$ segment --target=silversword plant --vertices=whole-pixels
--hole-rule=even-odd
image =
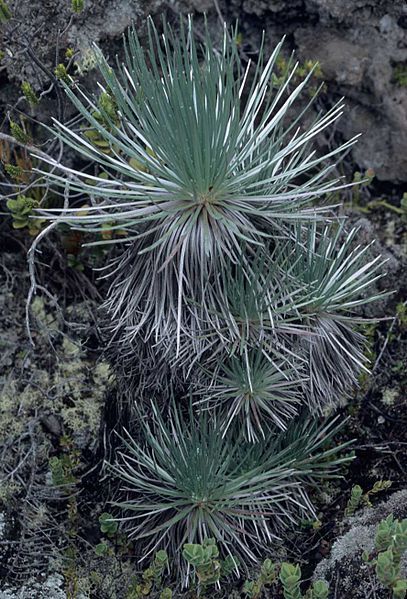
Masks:
[[[88,94],[70,78],[60,77],[66,93],[84,120],[77,128],[56,121],[53,133],[92,165],[92,170],[75,168],[50,160],[51,170],[43,175],[53,184],[88,200],[86,212],[73,205],[44,216],[90,233],[110,230],[109,238],[94,243],[122,244],[104,272],[111,282],[104,305],[109,317],[110,345],[118,362],[125,363],[131,388],[137,380],[139,404],[146,394],[164,402],[175,387],[179,405],[188,396],[191,410],[186,420],[181,407],[171,407],[165,423],[155,402],[150,412],[151,424],[141,417],[141,439],[129,431],[113,470],[122,481],[125,500],[118,502],[131,533],[153,551],[161,544],[175,557],[184,543],[201,544],[205,538],[215,537],[223,556],[236,555],[255,562],[264,547],[297,515],[313,513],[307,486],[328,475],[345,459],[334,455],[342,448],[326,447],[336,430],[329,425],[318,426],[312,421],[334,405],[356,383],[360,369],[367,367],[357,307],[382,295],[368,290],[381,275],[383,261],[356,244],[357,230],[347,231],[325,198],[347,185],[335,176],[336,163],[357,139],[352,139],[333,149],[322,150],[315,142],[343,113],[341,100],[324,114],[314,112],[313,99],[302,100],[302,93],[312,77],[312,71],[298,84],[295,63],[278,80],[273,74],[283,41],[266,58],[263,43],[254,64],[241,60],[236,34],[225,26],[220,46],[215,47],[206,28],[202,44],[196,43],[191,18],[175,32],[164,22],[161,36],[150,19],[145,46],[132,28],[124,42],[124,59],[111,66],[98,48],[94,51],[101,78],[97,95]]]
[[[308,489],[318,485],[319,479],[337,478],[339,466],[352,458],[341,454],[349,443],[332,446],[332,440],[341,426],[335,421],[320,426],[311,417],[291,424],[289,430],[252,445],[235,432],[224,437],[217,421],[205,411],[196,416],[191,411],[187,417],[173,404],[166,420],[153,403],[150,415],[140,419],[141,437],[136,440],[130,433],[123,438],[123,449],[118,453],[117,462],[110,467],[121,482],[126,500],[118,503],[131,536],[141,542],[145,540],[147,550],[154,550],[159,543],[173,556],[179,556],[181,547],[186,543],[201,543],[210,535],[215,537],[224,556],[234,554],[241,558],[243,569],[249,561],[256,562],[264,547],[275,541],[284,528],[297,522],[302,518],[316,517]]]
[[[332,173],[337,159],[355,142],[355,138],[332,150],[316,154],[315,138],[338,119],[343,109],[342,101],[304,127],[303,117],[313,103],[301,104],[301,94],[312,76],[312,71],[300,84],[292,85],[297,65],[293,65],[275,89],[274,67],[282,47],[281,41],[266,62],[262,45],[256,66],[242,64],[235,36],[225,28],[221,48],[214,48],[208,30],[202,47],[195,42],[191,18],[176,34],[166,24],[161,37],[150,20],[146,50],[134,30],[130,30],[125,45],[125,60],[112,68],[98,49],[94,49],[101,77],[99,98],[65,84],[66,92],[88,125],[76,130],[56,121],[55,134],[82,156],[100,166],[98,175],[61,165],[46,176],[53,182],[89,197],[91,205],[84,215],[69,207],[59,217],[63,222],[95,232],[107,224],[128,234],[113,241],[124,244],[124,251],[107,266],[112,283],[105,303],[120,355],[132,355],[138,343],[150,341],[176,371],[189,374],[191,363],[213,352],[214,344],[231,353],[225,333],[233,319],[227,286],[240,270],[244,281],[261,288],[269,281],[271,295],[282,273],[293,278],[294,257],[290,255],[270,282],[265,273],[256,273],[252,259],[260,252],[266,273],[275,252],[300,251],[306,242],[299,239],[288,247],[285,242],[292,239],[295,225],[302,224],[300,236],[331,210],[317,205],[315,201],[344,186]],[[264,290],[265,310],[281,314],[297,307],[295,292],[300,283],[294,279],[288,289],[279,290],[280,305]],[[333,244],[328,243],[328,255],[316,254],[316,258],[325,263],[326,277],[336,269],[331,263]],[[315,320],[316,332],[326,338],[326,323]],[[88,130],[95,131],[104,145],[93,143]],[[264,334],[261,326],[252,343],[258,346]],[[320,396],[319,381],[313,380],[314,395]],[[245,331],[233,328],[241,341]],[[313,237],[320,238],[322,233],[313,229]],[[263,326],[274,328],[273,318]],[[299,114],[291,116],[297,102]],[[362,285],[351,288],[355,296]]]

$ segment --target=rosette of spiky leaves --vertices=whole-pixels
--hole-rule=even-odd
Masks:
[[[282,535],[288,523],[297,524],[299,515],[307,520],[311,515],[315,516],[314,508],[310,495],[310,490],[319,488],[322,480],[327,480],[340,478],[339,471],[341,465],[347,463],[353,459],[353,454],[345,451],[353,442],[352,440],[339,443],[335,440],[340,438],[341,430],[346,423],[346,419],[340,422],[340,416],[330,419],[326,419],[320,423],[306,411],[301,411],[300,415],[291,422],[285,431],[270,435],[266,441],[261,441],[254,445],[259,451],[250,452],[244,457],[247,452],[247,444],[240,444],[238,462],[243,463],[246,469],[256,466],[256,460],[270,452],[274,455],[279,455],[283,461],[287,459],[285,465],[291,467],[294,472],[286,479],[297,483],[291,494],[291,499],[294,499],[294,508],[291,500],[286,502],[283,517],[278,517],[270,522],[272,529]]]
[[[122,482],[121,491],[126,497],[117,503],[130,536],[145,544],[144,555],[161,546],[176,560],[184,543],[201,543],[207,537],[215,538],[223,554],[236,555],[242,558],[242,564],[257,560],[265,545],[269,545],[277,532],[300,517],[312,516],[313,508],[307,494],[306,480],[313,481],[313,477],[337,475],[337,468],[350,456],[340,457],[343,445],[328,448],[338,428],[333,424],[320,427],[307,420],[307,427],[295,428],[256,444],[245,443],[241,435],[234,434],[222,435],[219,426],[206,410],[195,417],[190,409],[189,418],[185,418],[174,405],[165,419],[153,404],[152,414],[142,419],[138,439],[127,435],[111,470]]]
[[[305,359],[304,363],[308,365],[306,395],[311,408],[320,409],[328,405],[335,405],[357,381],[361,369],[366,370],[365,339],[357,327],[367,321],[356,312],[358,307],[388,295],[374,288],[374,284],[384,275],[383,266],[386,261],[381,256],[369,257],[372,244],[362,247],[356,243],[357,228],[347,232],[343,223],[339,225],[329,225],[320,232],[314,223],[297,229],[297,235],[291,249],[290,267],[283,276],[287,281],[287,288],[291,284],[298,290],[296,311],[298,318],[296,327],[299,332],[298,354]]]
[[[204,386],[198,391],[198,395],[203,395],[205,404],[210,408],[214,405],[221,410],[221,428],[224,436],[236,418],[244,433],[245,438],[250,442],[254,442],[266,437],[274,426],[285,431],[288,421],[298,413],[297,409],[301,401],[302,384],[301,374],[298,370],[280,359],[273,359],[259,347],[249,350],[245,348],[242,354],[232,356],[220,363],[216,369],[215,373],[210,375],[212,382],[208,385],[204,379]]]
[[[304,290],[300,290],[300,281],[295,284],[281,274],[290,270],[292,263],[292,242],[283,239],[276,244],[267,243],[263,246],[255,248],[250,253],[250,258],[241,256],[237,264],[226,268],[216,284],[208,290],[209,304],[208,311],[205,315],[207,331],[211,331],[213,337],[225,347],[229,353],[241,352],[248,347],[256,347],[262,345],[263,349],[286,355],[292,342],[284,340],[298,333],[295,325],[298,321],[298,309],[308,303],[304,298]]]
[[[291,240],[277,240],[272,250],[257,249],[251,259],[249,276],[240,268],[230,276],[223,291],[211,300],[214,306],[221,302],[228,306],[230,318],[224,327],[220,326],[219,312],[214,312],[219,321],[214,328],[222,332],[227,340],[226,345],[234,350],[232,357],[217,356],[214,367],[205,369],[207,377],[202,379],[198,394],[203,396],[209,405],[215,401],[221,408],[223,426],[227,429],[236,417],[242,423],[247,439],[255,441],[259,434],[264,435],[270,422],[283,429],[289,418],[295,415],[298,404],[306,402],[312,410],[322,411],[325,406],[335,406],[357,380],[361,369],[366,369],[365,340],[359,326],[366,320],[356,313],[358,306],[378,299],[386,294],[369,290],[383,274],[383,261],[380,256],[369,258],[370,246],[362,247],[356,244],[357,229],[346,232],[343,223],[319,228],[315,222],[297,227]],[[298,392],[301,383],[304,393]]]
[[[189,330],[181,333],[180,351],[177,356],[174,346],[162,340],[153,345],[148,343],[132,344],[120,349],[121,361],[125,362],[127,371],[134,374],[139,365],[145,374],[150,366],[155,388],[168,386],[169,369],[174,384],[187,382],[190,387],[200,376],[200,365],[205,364],[207,377],[203,381],[204,388],[209,385],[219,362],[224,362],[228,355],[241,354],[249,348],[262,347],[263,354],[275,356],[281,361],[291,357],[291,367],[302,360],[292,353],[293,339],[299,332],[296,326],[299,314],[295,311],[304,304],[303,292],[293,286],[292,281],[288,284],[281,275],[282,270],[289,268],[291,244],[285,249],[283,243],[275,248],[268,246],[253,249],[249,263],[241,256],[237,265],[228,265],[208,289],[207,303],[202,309],[199,323],[191,317]],[[174,319],[167,321],[166,337],[176,339],[176,323]],[[149,331],[147,324],[139,331],[140,339],[148,341]],[[122,343],[113,333],[111,343]],[[190,350],[193,341],[195,351]],[[131,269],[131,258],[127,264]]]
[[[75,215],[75,209],[67,209],[58,217],[74,226],[97,230],[107,221],[128,232],[127,239],[115,240],[129,244],[125,254],[113,267],[114,280],[107,303],[115,329],[120,332],[124,347],[133,341],[140,330],[164,341],[179,353],[182,333],[190,345],[188,353],[194,352],[194,337],[190,334],[192,320],[199,331],[201,317],[207,308],[207,291],[222,271],[221,265],[237,262],[242,251],[259,244],[293,221],[315,219],[323,209],[311,205],[315,199],[341,187],[341,183],[331,177],[333,163],[355,140],[317,156],[313,144],[317,135],[332,124],[342,113],[342,103],[338,104],[303,129],[299,125],[304,113],[312,103],[301,104],[296,118],[288,118],[289,110],[299,98],[312,73],[297,85],[292,84],[297,65],[287,71],[276,89],[273,71],[282,43],[278,44],[267,61],[261,45],[256,66],[242,66],[235,34],[225,30],[220,48],[214,48],[208,29],[201,47],[195,43],[191,19],[175,33],[166,24],[162,37],[149,20],[147,48],[143,48],[135,31],[130,29],[125,46],[125,60],[114,71],[97,48],[95,54],[102,79],[101,92],[110,95],[117,110],[118,123],[94,97],[65,85],[66,93],[92,130],[108,143],[111,151],[101,150],[78,129],[56,122],[55,133],[61,140],[109,174],[108,179],[57,164],[47,176],[50,181],[89,196],[94,200],[86,216]],[[177,323],[174,337],[171,322]]]

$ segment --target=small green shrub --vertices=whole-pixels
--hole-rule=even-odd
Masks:
[[[306,599],[328,599],[329,593],[329,585],[325,581],[321,580],[313,581],[311,588],[307,591],[306,595]]]
[[[393,79],[396,84],[401,87],[407,87],[407,65],[402,63],[400,63],[395,66],[393,70]]]
[[[19,124],[12,120],[10,120],[10,131],[12,136],[17,140],[24,144],[26,144],[30,142],[30,137],[29,135]]]
[[[364,505],[368,507],[372,506],[370,499],[370,497],[391,488],[392,482],[388,480],[381,480],[375,482],[372,488],[365,493],[360,485],[354,485],[351,490],[351,495],[348,501],[345,511],[345,516],[352,516],[355,512],[360,506],[360,505]]]
[[[38,201],[34,198],[23,195],[18,195],[16,199],[9,199],[6,204],[11,212],[13,228],[18,229],[27,227],[30,235],[36,236],[41,230],[45,221],[43,218],[38,218],[38,214],[34,211],[39,205]]]
[[[54,69],[54,73],[58,80],[59,80],[69,86],[72,82],[72,78],[68,73],[66,67],[63,63],[59,63]]]
[[[223,561],[219,556],[219,551],[215,539],[209,538],[203,540],[202,544],[193,544],[189,543],[184,545],[182,554],[187,563],[193,567],[200,588],[204,590],[209,586],[218,584],[223,577],[228,577],[235,569],[237,572],[238,559],[229,555]]]
[[[12,18],[12,14],[5,0],[0,0],[0,22],[1,24],[5,23]]]
[[[100,557],[107,556],[116,556],[119,560],[122,555],[127,557],[133,548],[133,544],[126,534],[119,530],[118,522],[114,519],[113,515],[107,512],[103,512],[99,517],[99,521],[100,531],[107,537],[95,546],[95,554]]]
[[[265,586],[268,586],[274,583],[277,579],[277,574],[278,566],[269,559],[265,559],[261,566],[260,572],[256,580],[252,581],[248,580],[244,582],[243,589],[243,593],[249,597],[249,599],[258,599],[261,595]]]
[[[103,92],[99,99],[98,106],[98,110],[94,110],[92,113],[93,118],[109,130],[113,132],[113,127],[109,124],[112,123],[116,126],[119,126],[119,120],[117,114],[117,107],[109,93]],[[84,135],[91,143],[97,149],[107,155],[113,155],[113,153],[118,151],[118,147],[112,147],[110,142],[107,141],[100,133],[97,127],[84,128]],[[89,180],[91,184],[95,183],[91,180]]]
[[[84,10],[85,6],[85,1],[83,0],[71,0],[71,5],[72,11],[78,14],[82,12]]]
[[[31,106],[35,106],[39,104],[39,99],[35,92],[34,91],[31,85],[28,81],[24,81],[21,85],[21,89],[27,101]]]
[[[113,535],[117,532],[118,528],[118,524],[110,513],[103,512],[99,517],[100,528],[101,532],[109,536]]]
[[[24,171],[22,167],[17,165],[14,165],[10,163],[6,164],[5,165],[5,170],[8,175],[13,179],[17,181],[22,179],[24,175]]]
[[[52,479],[52,483],[56,486],[75,485],[78,481],[75,471],[79,463],[78,453],[75,451],[64,454],[50,458],[49,463]]]
[[[407,550],[407,519],[400,521],[395,519],[391,513],[387,518],[381,521],[376,528],[375,543],[375,553],[373,556],[366,554],[362,555],[365,561],[375,567],[375,572],[378,579],[381,584],[392,591],[393,599],[404,599],[407,591],[407,580],[401,577],[400,563],[402,557]]]
[[[302,595],[300,587],[301,583],[301,570],[298,564],[294,565],[289,563],[284,562],[281,566],[280,573],[279,577],[283,587],[283,593],[285,599],[301,599]]]
[[[363,494],[363,488],[359,485],[354,485],[351,490],[351,495],[348,501],[345,511],[345,516],[352,516],[358,508],[361,502]]]
[[[364,494],[363,499],[365,503],[368,507],[372,507],[372,502],[371,504],[370,497],[372,496],[388,490],[392,485],[392,481],[388,480],[379,480],[374,483],[373,487]]]
[[[362,194],[372,183],[376,176],[374,170],[371,168],[369,168],[363,173],[359,171],[355,171],[353,176],[352,197],[352,207],[357,209],[363,211],[367,210],[367,207],[363,207],[360,202]]]
[[[162,599],[172,599],[172,591],[168,588],[164,588],[161,592],[162,584],[162,578],[165,570],[168,566],[168,558],[167,553],[163,550],[161,550],[156,553],[152,562],[149,567],[144,570],[141,576],[141,581],[136,580],[132,585],[126,596],[126,599],[138,599],[149,595],[155,590],[157,594],[153,595]]]
[[[294,565],[286,562],[281,565],[280,574],[280,580],[282,584],[284,599],[303,599],[303,595],[301,591],[301,569],[298,564]],[[325,581],[319,580],[313,582],[311,586],[305,594],[305,599],[327,599],[329,594],[329,586]]]

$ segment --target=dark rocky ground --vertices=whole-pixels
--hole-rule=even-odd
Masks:
[[[42,89],[49,78],[49,74],[33,65],[32,54],[41,61],[45,68],[52,71],[68,46],[79,51],[78,61],[84,69],[89,68],[89,49],[94,41],[100,44],[112,56],[119,47],[121,34],[132,21],[140,30],[145,15],[150,14],[158,18],[177,19],[178,15],[194,12],[200,19],[205,12],[213,30],[219,30],[220,20],[216,7],[224,19],[233,24],[238,18],[246,52],[257,50],[263,28],[267,34],[268,43],[274,45],[283,35],[287,36],[287,49],[296,48],[299,59],[319,60],[332,100],[345,95],[347,106],[347,118],[342,120],[339,130],[347,139],[362,131],[362,139],[353,151],[353,159],[360,169],[373,168],[379,180],[399,183],[407,181],[407,105],[406,79],[407,75],[407,7],[404,0],[253,0],[188,0],[161,1],[157,0],[102,0],[98,3],[87,0],[83,14],[72,16],[68,0],[8,1],[14,17],[11,27],[3,28],[0,41],[7,50],[0,66],[0,100],[7,107],[19,99],[19,85],[23,79],[30,81],[35,88]],[[43,122],[56,109],[45,104],[35,115]]]
[[[305,577],[312,577],[314,569],[331,581],[332,597],[389,597],[362,562],[360,552],[371,544],[374,524],[391,510],[406,518],[406,467],[407,309],[406,305],[407,215],[401,203],[407,176],[407,7],[402,0],[258,0],[152,2],[131,0],[85,0],[85,12],[73,17],[67,0],[8,0],[14,19],[0,29],[0,47],[5,54],[0,63],[0,131],[8,132],[8,115],[28,114],[36,144],[47,141],[37,122],[48,123],[54,114],[68,118],[70,109],[60,100],[52,73],[57,63],[63,62],[66,49],[73,46],[83,79],[94,81],[90,43],[96,41],[112,56],[120,47],[120,35],[134,19],[141,31],[146,13],[176,21],[179,13],[195,12],[199,28],[205,10],[214,35],[220,30],[220,13],[229,23],[239,18],[244,53],[255,53],[264,27],[270,47],[286,33],[288,50],[296,49],[300,60],[319,60],[326,86],[320,107],[325,108],[345,95],[347,110],[332,138],[332,145],[361,131],[362,138],[343,165],[343,172],[351,181],[355,171],[374,170],[376,176],[371,185],[341,198],[352,223],[360,226],[359,239],[365,243],[377,238],[376,251],[387,257],[388,276],[378,284],[396,292],[365,314],[384,319],[368,327],[372,375],[361,378],[360,387],[341,409],[341,415],[349,417],[344,436],[355,439],[356,458],[340,483],[322,487],[316,497],[321,525],[315,529],[306,526],[287,538],[280,557],[301,563]],[[115,380],[111,369],[101,354],[97,307],[104,290],[91,271],[104,257],[76,248],[77,240],[56,231],[41,244],[37,272],[38,281],[50,294],[40,289],[33,303],[30,319],[34,348],[28,338],[26,326],[26,300],[30,285],[26,254],[32,240],[26,230],[14,231],[2,201],[0,223],[0,573],[0,598],[124,597],[136,569],[133,548],[121,545],[114,555],[98,557],[93,549],[100,539],[98,519],[109,496],[106,482],[100,482],[110,428],[115,419]],[[342,516],[353,484],[359,484],[367,491],[377,480],[392,480],[392,488],[373,500],[377,506],[350,520]],[[38,94],[48,89],[38,107],[29,108],[21,95],[20,82],[29,81]],[[0,194],[8,193],[6,172],[0,170]],[[54,488],[61,464],[65,485]],[[241,596],[238,585],[225,596]],[[69,257],[75,245],[76,262]]]

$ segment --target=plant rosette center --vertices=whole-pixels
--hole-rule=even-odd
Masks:
[[[210,189],[206,192],[197,194],[196,198],[196,202],[199,206],[206,207],[210,205],[214,205],[218,204],[218,198],[216,194],[211,190],[213,189]]]

